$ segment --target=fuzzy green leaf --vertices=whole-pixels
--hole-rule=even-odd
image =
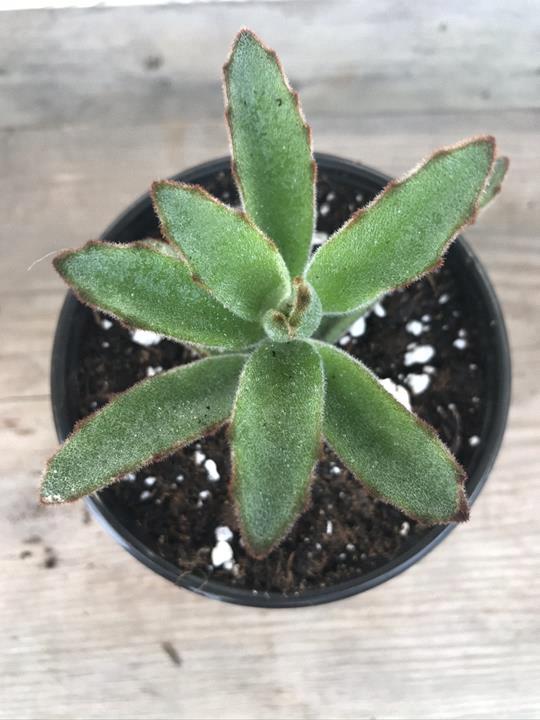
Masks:
[[[390,395],[367,368],[342,351],[327,344],[316,343],[323,360],[327,387],[323,432],[328,442],[342,460],[364,485],[376,495],[401,509],[410,516],[431,524],[466,520],[468,516],[468,506],[463,486],[465,473],[438,437],[433,429],[407,410]]]
[[[318,250],[308,268],[307,277],[319,295],[324,313],[345,313],[373,302],[385,292],[410,283],[437,266],[449,243],[466,224],[474,221],[478,208],[478,201],[492,166],[494,150],[494,138],[476,138],[453,147],[437,151],[431,158],[402,180],[390,183],[371,205],[360,210]]]
[[[305,341],[293,341],[288,343],[265,343],[258,348],[247,362],[240,380],[231,429],[231,440],[233,464],[233,493],[244,539],[251,554],[262,558],[285,536],[293,523],[308,501],[311,475],[320,444],[324,388],[321,362],[317,352]]]
[[[48,503],[71,501],[102,488],[124,474],[144,466],[156,459],[164,456],[220,426],[230,415],[240,372],[245,358],[239,355],[208,358],[176,368],[143,381],[116,397],[107,405],[89,418],[84,419],[49,462],[41,489],[42,501]]]
[[[487,184],[480,198],[479,206],[482,208],[486,206],[501,190],[502,183],[506,175],[509,165],[509,159],[506,157],[501,157],[496,159],[490,176],[489,177]]]
[[[268,48],[249,30],[242,30],[237,36],[229,59],[224,68],[225,87],[228,104],[227,113],[234,159],[233,168],[245,209],[255,222],[278,246],[293,276],[301,274],[307,261],[314,227],[314,191],[316,170],[311,147],[311,134],[300,108],[298,96],[290,87],[276,54]]]
[[[55,258],[54,266],[81,300],[110,314],[132,327],[150,330],[178,341],[226,349],[241,349],[258,341],[264,334],[258,324],[246,321],[233,314],[213,298],[207,290],[194,282],[188,267],[177,255],[163,248],[142,244],[116,245],[93,241],[76,251],[66,251]]]
[[[201,188],[180,183],[161,181],[153,184],[153,199],[165,238],[178,246],[194,274],[206,285],[217,299],[232,312],[247,320],[259,320],[266,310],[278,306],[291,292],[289,272],[276,246],[243,214],[235,211],[213,198]]]

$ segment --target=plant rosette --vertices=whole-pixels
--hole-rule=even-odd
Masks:
[[[446,267],[437,272],[452,240],[498,192],[509,162],[496,158],[493,138],[481,136],[438,151],[401,180],[388,182],[374,172],[320,157],[318,182],[310,132],[276,56],[246,29],[238,34],[225,70],[227,113],[233,153],[232,171],[238,195],[224,166],[213,172],[196,169],[180,180],[154,183],[152,197],[162,236],[158,235],[148,198],[142,200],[99,240],[56,256],[55,267],[88,310],[69,297],[60,321],[53,358],[53,393],[57,426],[62,439],[76,427],[47,465],[41,493],[43,503],[65,502],[94,493],[91,504],[132,552],[163,575],[212,596],[250,604],[261,592],[267,605],[308,604],[335,599],[374,585],[423,555],[452,525],[469,518],[468,498],[481,488],[500,442],[508,405],[509,367],[504,323],[489,284],[463,240],[453,246]],[[433,361],[434,347],[414,341],[420,335],[450,328],[441,310],[446,283],[461,305],[450,305],[454,322],[463,314],[463,303],[475,297],[479,311],[462,320],[451,350]],[[364,342],[383,312],[408,340],[401,367],[396,358],[385,373],[382,346]],[[462,374],[466,357],[478,407],[466,417],[453,400],[449,376]],[[410,411],[431,383],[435,400],[445,396],[443,411]],[[485,361],[486,343],[496,359],[474,378],[471,367]],[[330,237],[314,245],[314,218]],[[332,512],[344,497],[350,501],[341,519]],[[470,457],[463,447],[474,448],[483,437],[482,448]],[[372,528],[394,538],[387,545]],[[423,303],[432,310],[414,319]],[[482,317],[494,332],[483,333]],[[211,445],[218,460],[203,451]]]

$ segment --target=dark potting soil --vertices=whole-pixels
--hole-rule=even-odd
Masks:
[[[325,586],[368,573],[401,555],[429,530],[383,502],[371,497],[325,445],[313,483],[311,505],[286,540],[263,561],[251,560],[241,545],[228,493],[230,470],[225,430],[220,431],[126,478],[100,493],[108,505],[120,508],[128,528],[155,552],[184,570],[200,575],[202,585],[208,576],[258,592],[300,593],[307,588]],[[457,283],[446,267],[406,289],[387,296],[354,330],[341,338],[339,346],[368,365],[382,379],[389,379],[409,392],[412,409],[435,428],[466,469],[480,446],[484,411],[483,369],[480,328],[465,307]],[[78,381],[81,418],[104,404],[115,394],[147,376],[193,360],[196,356],[190,349],[166,340],[145,347],[132,339],[131,332],[95,312],[82,341]],[[373,198],[359,194],[354,188],[322,173],[318,185],[318,231],[332,233],[359,207]],[[233,559],[225,565],[213,566],[212,557],[217,528],[231,528]],[[234,205],[238,199],[229,175],[221,173],[206,185],[209,192]]]

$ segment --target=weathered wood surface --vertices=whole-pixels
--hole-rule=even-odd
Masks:
[[[200,3],[170,7],[0,14],[0,324],[0,470],[2,489],[0,572],[0,718],[540,718],[539,524],[540,490],[540,255],[538,186],[540,174],[540,15],[537,2],[495,0],[471,2],[291,2]],[[46,259],[27,271],[32,262],[54,249],[76,245],[95,235],[154,179],[227,151],[218,73],[233,34],[243,23],[253,27],[281,52],[314,130],[317,149],[352,157],[391,173],[401,173],[437,145],[485,131],[496,133],[502,150],[512,157],[511,173],[500,200],[468,235],[495,283],[507,317],[513,348],[514,386],[510,424],[500,458],[468,526],[458,530],[428,558],[384,587],[330,607],[278,612],[229,607],[176,590],[128,557],[94,522],[86,523],[82,505],[44,510],[35,502],[40,468],[55,444],[49,405],[48,372],[52,335],[64,289]],[[170,641],[182,659],[174,664],[162,647]]]

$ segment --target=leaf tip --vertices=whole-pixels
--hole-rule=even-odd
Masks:
[[[155,198],[161,189],[168,181],[164,180],[154,180],[151,184],[151,189],[150,191],[152,198]]]
[[[51,505],[64,503],[65,499],[61,495],[55,494],[49,494],[42,490],[41,489],[39,498],[40,504],[45,505]]]
[[[41,505],[49,505],[60,504],[66,502],[66,498],[61,494],[55,486],[54,477],[55,472],[52,468],[53,462],[58,453],[58,452],[48,459],[42,478],[39,494],[39,500]]]
[[[65,249],[56,254],[52,261],[53,266],[57,273],[64,279],[64,267],[65,261],[73,255],[75,251],[69,249]]]
[[[460,483],[458,494],[458,506],[457,510],[452,519],[452,521],[458,523],[467,522],[470,517],[470,507],[463,483]]]
[[[238,32],[235,38],[234,42],[238,43],[239,42],[246,40],[257,42],[258,44],[262,44],[260,39],[253,30],[246,26],[242,26]]]
[[[101,240],[92,239],[88,241],[79,249],[65,249],[56,254],[52,261],[53,267],[64,280],[75,290],[75,289],[70,282],[67,276],[66,269],[66,264],[72,257],[81,255],[90,248],[106,246],[111,245]]]
[[[238,50],[244,45],[251,43],[259,46],[268,52],[269,50],[255,32],[246,26],[242,26],[234,38],[226,61],[223,66],[223,71],[226,80],[231,65]]]

